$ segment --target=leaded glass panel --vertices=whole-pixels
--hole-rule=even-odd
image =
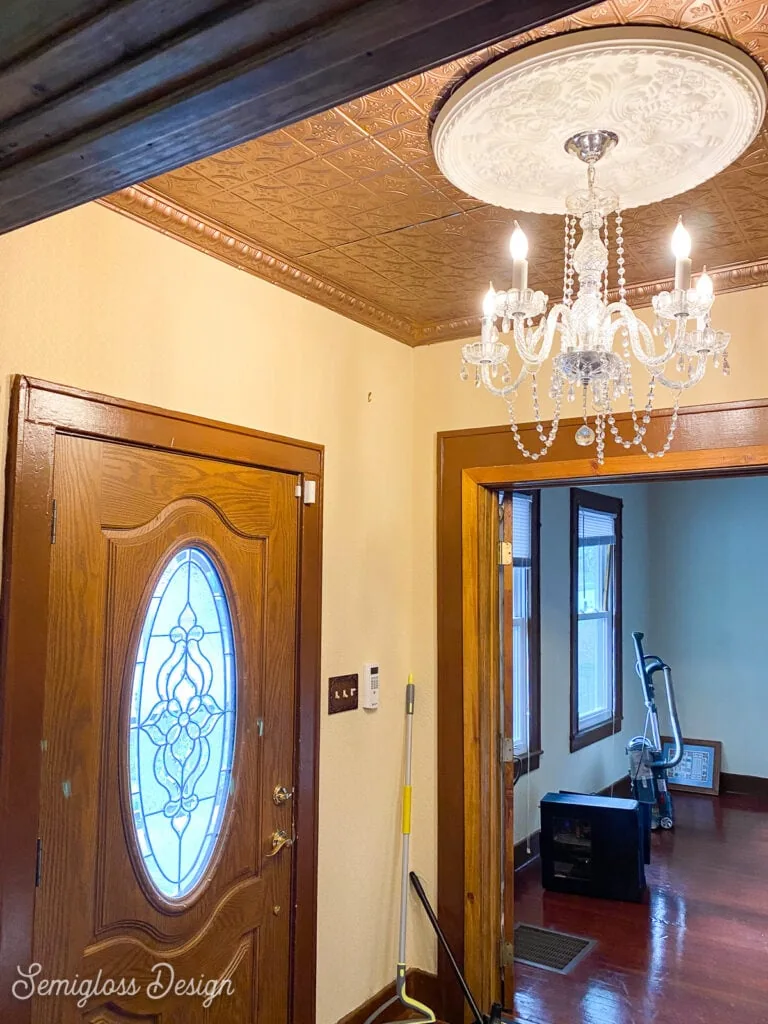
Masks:
[[[175,554],[164,568],[147,607],[139,641],[133,677],[129,731],[129,772],[133,820],[139,850],[147,875],[160,894],[170,900],[181,899],[197,885],[211,860],[222,826],[232,775],[236,709],[236,671],[231,614],[220,575],[208,554],[198,547],[188,547]]]

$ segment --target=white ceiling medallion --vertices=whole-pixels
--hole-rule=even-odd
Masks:
[[[565,214],[565,197],[582,184],[583,168],[563,146],[574,133],[599,129],[617,133],[620,141],[601,163],[601,179],[617,193],[622,209],[645,205],[682,193],[711,178],[739,157],[754,139],[765,117],[768,88],[761,68],[742,51],[718,39],[690,31],[644,27],[619,27],[570,33],[527,46],[491,64],[467,80],[447,101],[436,120],[431,141],[441,173],[464,192],[491,205],[536,213]]]

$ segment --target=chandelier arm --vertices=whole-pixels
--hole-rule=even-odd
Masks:
[[[706,368],[706,357],[697,356],[693,374],[683,381],[675,381],[671,380],[662,374],[658,374],[656,378],[660,383],[669,389],[679,393],[688,390],[700,382],[703,378]]]
[[[632,352],[639,362],[648,369],[654,371],[658,368],[663,367],[676,351],[679,341],[679,332],[670,337],[662,353],[656,353],[652,333],[645,323],[637,317],[631,309],[621,302],[616,302],[609,305],[606,310],[606,316],[610,316],[611,312],[618,312],[620,316],[610,321],[611,341],[615,336],[616,332],[622,328],[627,330]],[[640,344],[641,338],[645,343],[645,349]]]
[[[551,349],[554,331],[550,337],[548,330],[549,318],[541,317],[535,328],[526,329],[524,325],[524,317],[514,317],[514,338],[516,350],[524,363],[535,364],[539,367],[549,356]]]
[[[510,394],[517,391],[523,382],[529,374],[529,370],[524,365],[517,378],[509,384],[499,387],[493,384],[489,365],[486,364],[480,367],[480,376],[483,384],[489,392],[495,396],[505,398]],[[504,365],[509,372],[508,364],[504,363]]]

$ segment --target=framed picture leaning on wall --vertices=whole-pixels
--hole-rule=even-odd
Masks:
[[[719,795],[722,752],[722,741],[693,739],[685,738],[683,742],[683,757],[680,763],[666,774],[670,790],[707,795]],[[674,739],[664,735],[661,739],[663,759],[668,759],[674,746]]]

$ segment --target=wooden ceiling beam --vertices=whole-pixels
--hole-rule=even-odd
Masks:
[[[0,233],[101,196],[251,139],[493,42],[589,6],[588,0],[529,0],[525,5],[495,0],[241,0],[12,0],[5,5],[0,41]]]

